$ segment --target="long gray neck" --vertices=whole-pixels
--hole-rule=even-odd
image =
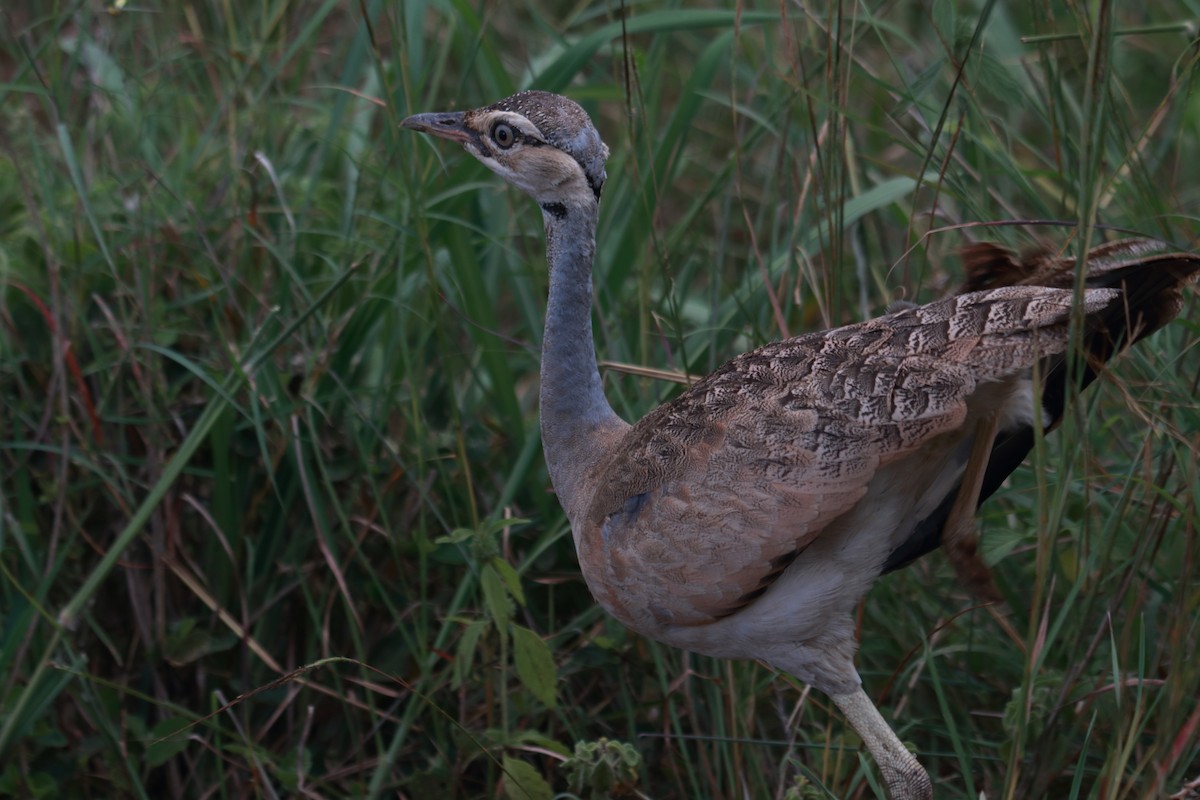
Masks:
[[[615,414],[604,395],[596,360],[591,319],[592,293],[591,271],[594,255],[598,202],[589,202],[581,206],[555,205],[543,210],[547,240],[547,259],[549,266],[549,294],[542,350],[540,395],[542,440],[550,475],[560,502],[573,522],[584,512],[588,497],[584,497],[585,480],[616,431],[627,427]]]

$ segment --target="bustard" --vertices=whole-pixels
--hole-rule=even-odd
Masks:
[[[1145,241],[1119,242],[1093,250],[1082,298],[1087,362],[1075,371],[1065,365],[1075,263],[1046,254],[1022,261],[991,245],[975,245],[965,253],[968,282],[959,295],[852,325],[768,344],[735,358],[631,427],[606,402],[596,361],[591,320],[595,234],[608,150],[583,108],[559,95],[528,90],[478,110],[411,115],[402,126],[452,141],[536,200],[543,212],[550,276],[541,365],[541,431],[550,477],[571,525],[582,574],[598,603],[629,628],[659,641],[716,657],[759,659],[816,687],[833,699],[875,758],[892,798],[931,798],[931,779],[866,696],[855,668],[852,611],[876,578],[946,543],[954,545],[957,563],[971,575],[975,509],[1028,454],[1036,419],[1051,427],[1062,413],[1068,372],[1085,385],[1118,346],[1145,336],[1171,319],[1181,308],[1181,289],[1200,269],[1200,255],[1151,254]]]

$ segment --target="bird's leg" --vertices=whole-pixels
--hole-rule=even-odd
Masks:
[[[915,757],[899,739],[861,687],[847,694],[831,695],[832,699],[861,738],[880,768],[890,800],[932,800],[932,786],[927,773]]]
[[[991,414],[979,420],[971,450],[958,493],[945,524],[942,540],[942,545],[961,583],[978,598],[991,602],[998,602],[1002,599],[990,568],[985,564],[979,552],[979,538],[976,515],[982,484],[998,428],[998,415]]]

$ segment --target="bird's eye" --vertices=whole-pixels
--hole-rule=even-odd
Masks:
[[[492,130],[492,139],[503,149],[508,149],[515,143],[515,133],[511,126],[504,123],[497,123]]]

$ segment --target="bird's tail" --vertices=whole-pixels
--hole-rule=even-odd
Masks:
[[[1183,303],[1182,290],[1200,276],[1200,253],[1162,252],[1163,244],[1144,239],[1114,241],[1091,250],[1086,265],[1085,285],[1089,288],[1117,288],[1122,295],[1085,320],[1082,342],[1083,358],[1072,369],[1068,353],[1047,357],[1042,365],[1042,401],[1049,429],[1061,420],[1072,382],[1077,393],[1091,384],[1114,353],[1163,327],[1180,312]],[[963,292],[1006,285],[1025,285],[1072,288],[1076,281],[1077,259],[1062,257],[1044,249],[1018,257],[1005,248],[990,244],[971,244],[961,253],[966,275]],[[990,495],[1033,447],[1033,431],[1028,428],[997,439],[986,475],[980,501]]]
[[[1184,288],[1200,276],[1200,253],[1163,253],[1161,244],[1147,240],[1123,240],[1095,248],[1089,253],[1084,281],[1087,288],[1116,288],[1122,293],[1115,300],[1088,314],[1082,332],[1082,358],[1072,363],[1071,353],[1060,353],[1044,358],[1039,370],[1042,380],[1043,421],[1049,430],[1060,422],[1073,383],[1077,393],[1094,381],[1105,363],[1120,349],[1136,342],[1167,324],[1182,309]],[[1005,248],[990,244],[971,244],[962,251],[966,277],[961,293],[1018,285],[1071,289],[1076,283],[1077,259],[1060,257],[1046,249],[1018,257]],[[980,487],[978,504],[988,498],[1026,457],[1036,441],[1032,425],[1001,432],[995,439]],[[944,527],[957,493],[955,489],[929,518],[921,522],[910,538],[889,557],[882,572],[891,572],[940,545]]]
[[[1200,253],[1163,252],[1163,243],[1147,239],[1127,239],[1108,243],[1092,249],[1088,254],[1084,283],[1089,288],[1116,288],[1122,291],[1122,298],[1088,322],[1088,351],[1103,362],[1120,346],[1133,343],[1161,328],[1178,314],[1182,306],[1182,289],[1200,276]],[[967,245],[961,253],[966,276],[961,292],[1011,285],[1041,286],[1070,289],[1075,285],[1079,259],[1059,255],[1045,248],[1018,256],[1005,248],[989,243]]]

